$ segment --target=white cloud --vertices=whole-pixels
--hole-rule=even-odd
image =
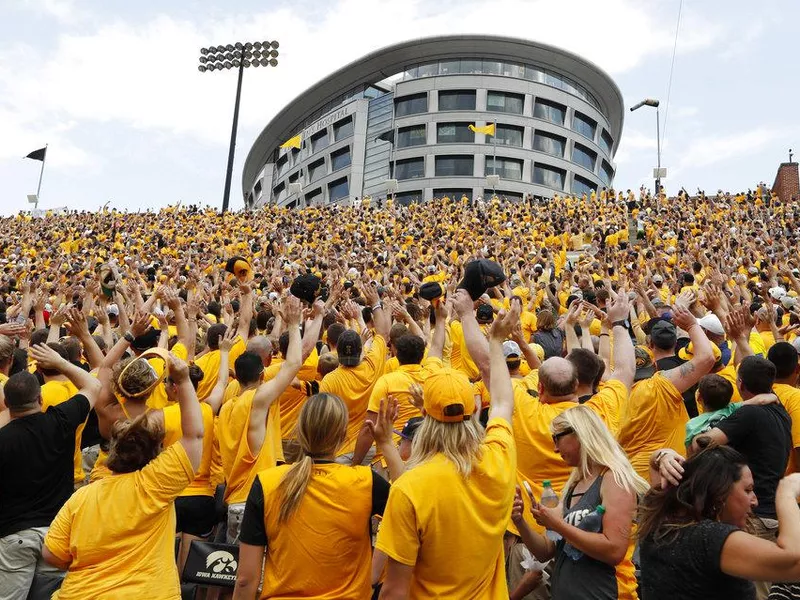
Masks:
[[[685,141],[686,148],[678,152],[680,157],[675,170],[704,167],[733,159],[757,154],[774,141],[784,137],[786,132],[782,130],[762,127],[758,127],[748,131],[738,132],[714,136],[699,136]]]

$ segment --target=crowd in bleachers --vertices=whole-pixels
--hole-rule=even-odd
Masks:
[[[609,191],[541,200],[442,198],[408,206],[365,198],[354,205],[226,213],[190,206],[135,213],[111,210],[0,218],[0,598],[215,598],[646,598],[800,598],[800,395],[800,254],[800,204],[760,186],[746,193],[657,194]]]

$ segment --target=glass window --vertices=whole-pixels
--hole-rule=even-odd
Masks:
[[[597,123],[592,119],[576,111],[573,113],[572,129],[581,135],[591,140],[594,140]]]
[[[348,166],[351,164],[350,147],[346,147],[336,151],[331,154],[331,164],[332,172]]]
[[[554,156],[563,157],[567,140],[563,137],[552,134],[542,131],[536,131],[534,137],[533,146],[534,150],[546,153]]]
[[[470,123],[439,123],[437,126],[437,143],[474,143],[475,139],[475,134],[469,128]]]
[[[275,202],[279,202],[283,200],[286,196],[286,188],[285,183],[282,182],[273,189],[273,195]]]
[[[325,176],[327,172],[324,159],[319,159],[309,165],[308,170],[309,178],[309,182],[313,182]]]
[[[395,100],[395,116],[400,117],[427,112],[428,108],[428,102],[427,93],[421,93],[403,97]]]
[[[612,151],[613,145],[613,140],[609,133],[603,129],[600,138],[600,146],[606,153],[610,155]]]
[[[476,106],[476,92],[473,90],[448,90],[439,92],[439,111],[468,110],[475,110]]]
[[[421,203],[423,195],[421,190],[413,190],[411,191],[407,191],[399,192],[394,195],[394,202],[399,205],[409,205],[413,203]]]
[[[522,147],[523,143],[524,128],[520,126],[500,125],[496,125],[496,139],[493,141],[500,145]],[[490,143],[491,137],[486,138],[487,143]]]
[[[479,59],[461,59],[461,72],[465,74],[473,74],[482,72],[482,61]]]
[[[329,140],[327,129],[326,128],[311,136],[312,153],[315,153],[324,148],[328,146]]]
[[[573,195],[580,196],[584,194],[590,195],[592,191],[596,191],[596,184],[585,178],[578,175],[574,175],[573,178],[572,191]]]
[[[277,172],[278,176],[281,176],[286,170],[288,166],[289,162],[289,154],[287,153],[279,158],[276,164]]]
[[[483,67],[482,72],[486,74],[493,74],[498,75],[502,74],[502,70],[503,66],[500,61],[484,60],[482,66]]]
[[[347,178],[345,177],[328,184],[329,201],[341,200],[339,199],[346,198],[349,194],[349,187]]]
[[[525,65],[525,79],[537,82],[544,82],[544,71],[536,66]]]
[[[523,197],[523,193],[508,191],[504,191],[498,190],[496,193],[499,199],[504,199],[509,200],[514,202],[518,202],[522,201]]]
[[[486,156],[485,175],[498,174],[502,179],[522,180],[522,174],[523,161],[518,159],[514,159],[497,157],[496,162],[493,156]]]
[[[610,186],[614,176],[614,172],[611,166],[607,161],[603,160],[601,163],[601,167],[600,176],[603,181],[606,185]]]
[[[564,170],[538,163],[534,166],[533,173],[533,183],[560,190],[564,190],[564,183],[566,175]]]
[[[509,77],[520,78],[520,79],[524,78],[524,66],[520,64],[516,63],[501,63],[502,67],[502,75]]]
[[[422,77],[433,76],[438,75],[438,62],[435,62],[424,65],[420,65],[418,71],[418,77]]]
[[[298,182],[300,173],[301,172],[297,171],[295,172],[289,176],[288,181],[291,183]]]
[[[572,152],[572,161],[580,165],[593,172],[595,167],[597,155],[594,151],[575,142]]]
[[[427,144],[426,135],[426,127],[424,124],[397,129],[396,147],[400,148],[412,146],[423,145]]]
[[[322,203],[323,199],[323,195],[322,188],[318,188],[310,192],[305,195],[306,205],[311,206],[317,205]]]
[[[566,108],[565,106],[545,100],[537,98],[534,107],[534,117],[546,120],[563,126],[565,120]]]
[[[293,166],[297,164],[300,159],[300,150],[296,148],[292,148],[290,153],[291,159],[291,163]]]
[[[260,178],[256,183],[254,187],[254,194],[258,196],[261,192],[262,188],[262,181]]]
[[[399,160],[395,161],[394,174],[394,178],[401,180],[419,178],[423,178],[425,175],[424,157],[415,158]]]
[[[433,198],[442,198],[447,197],[451,199],[451,200],[460,201],[462,197],[466,195],[468,199],[472,197],[472,189],[446,189],[440,188],[433,190]]]
[[[337,142],[353,135],[354,129],[353,117],[348,117],[343,119],[334,124],[334,140]]]
[[[503,92],[489,91],[487,95],[487,111],[519,114],[523,114],[524,99],[524,95],[520,94],[515,94]]]
[[[457,59],[455,60],[448,60],[440,62],[439,71],[441,75],[450,74],[456,74],[461,73],[461,61]]]
[[[446,176],[473,176],[474,168],[474,160],[472,156],[449,155],[451,156],[437,156],[435,159],[435,174],[437,177]]]

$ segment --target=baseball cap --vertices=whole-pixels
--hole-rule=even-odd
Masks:
[[[653,282],[663,283],[663,277],[659,274],[654,274],[652,278]]]
[[[463,280],[458,284],[457,288],[466,290],[474,301],[484,294],[488,288],[494,287],[505,281],[506,277],[500,265],[493,261],[486,259],[478,259],[480,260],[470,262],[465,267]]]
[[[651,328],[650,334],[653,345],[661,349],[669,349],[674,347],[677,342],[677,332],[674,324],[669,321],[661,319],[657,321]]]
[[[652,303],[653,307],[657,309],[660,308],[665,308],[668,306],[660,299],[656,299],[652,301]]]
[[[479,323],[484,324],[491,323],[494,318],[494,312],[491,306],[486,304],[481,304],[478,308],[476,312],[476,318]]]
[[[418,417],[413,417],[408,420],[401,431],[394,430],[394,432],[402,438],[407,440],[412,441],[414,437],[417,430],[423,421],[425,417],[416,416]]]
[[[109,304],[107,307],[107,314],[117,316],[119,316],[119,307],[115,304]]]
[[[635,361],[636,369],[634,381],[638,381],[652,377],[656,371],[652,356],[646,347],[637,345],[635,348]]]
[[[360,336],[355,330],[345,330],[339,337],[337,341],[337,352],[340,365],[350,367],[357,366],[361,362],[362,344]]]
[[[796,297],[788,296],[790,295],[784,295],[780,300],[782,305],[785,309],[790,310],[796,305],[798,301]]]
[[[424,407],[427,414],[436,421],[452,423],[461,422],[468,419],[475,410],[475,405],[473,387],[466,375],[461,371],[450,368],[444,368],[436,371],[427,378],[424,385]]]
[[[519,346],[515,341],[511,340],[506,340],[503,344],[503,355],[506,360],[512,357],[519,358],[521,355],[521,350]]]
[[[440,282],[428,282],[421,285],[419,289],[419,296],[426,300],[431,301],[444,295],[444,288]]]
[[[678,357],[682,359],[687,361],[692,359],[694,355],[693,350],[693,343],[689,341],[689,344],[678,352]],[[715,363],[720,362],[721,360],[721,351],[719,347],[715,344],[711,343],[712,350],[714,357]]]
[[[253,278],[253,272],[249,262],[241,256],[234,256],[227,261],[224,270],[234,275],[240,282],[245,282]]]
[[[782,286],[777,286],[769,289],[769,293],[771,297],[775,300],[779,300],[786,295],[786,291]]]
[[[715,335],[724,335],[725,333],[724,327],[718,317],[714,313],[710,313],[698,320],[698,324],[703,329]]]
[[[312,305],[319,295],[322,289],[320,278],[312,274],[304,274],[295,278],[291,285],[290,290],[291,294],[298,298]]]

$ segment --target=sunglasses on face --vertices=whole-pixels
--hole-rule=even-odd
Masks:
[[[563,437],[574,433],[574,429],[568,428],[552,435],[552,440],[554,444],[557,444],[559,440]]]

